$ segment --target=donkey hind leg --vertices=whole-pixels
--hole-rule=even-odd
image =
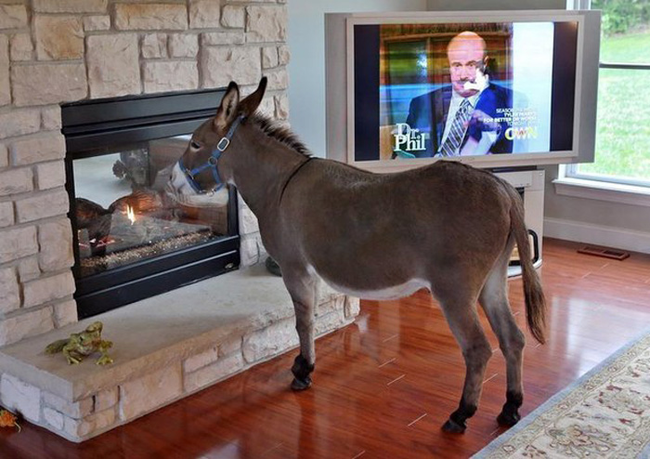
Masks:
[[[316,280],[305,271],[294,272],[283,267],[283,280],[292,299],[296,317],[296,326],[300,343],[300,353],[296,358],[291,369],[294,376],[291,386],[293,390],[300,391],[309,388],[313,382],[310,375],[314,370],[315,366],[314,312],[316,299]]]
[[[498,338],[499,344],[506,361],[507,384],[506,401],[501,412],[497,418],[499,424],[506,426],[512,426],[520,420],[519,409],[523,402],[523,385],[522,381],[523,351],[525,344],[525,339],[524,335],[517,325],[510,308],[507,295],[507,267],[512,245],[508,243],[508,248],[489,274],[486,282],[480,294],[479,301],[487,316],[492,329]]]
[[[466,367],[466,373],[462,396],[458,409],[451,414],[448,420],[441,428],[445,431],[455,433],[463,433],[466,428],[466,420],[476,413],[481,393],[487,363],[492,354],[491,347],[479,322],[476,307],[476,295],[469,295],[456,291],[455,296],[442,297],[436,292],[442,308],[451,329],[462,351]]]

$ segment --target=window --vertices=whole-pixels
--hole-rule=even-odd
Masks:
[[[566,177],[644,187],[650,187],[650,3],[646,0],[592,0],[590,8],[602,10],[602,37],[601,42],[595,163],[566,166]]]

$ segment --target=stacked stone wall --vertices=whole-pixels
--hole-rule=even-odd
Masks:
[[[270,85],[262,109],[268,114],[282,120],[288,119],[287,72],[289,53],[286,43],[287,11],[283,0],[246,1],[206,0],[115,1],[111,0],[0,0],[0,347],[77,321],[76,305],[73,299],[75,284],[71,269],[74,262],[70,221],[67,216],[69,205],[65,184],[65,141],[61,131],[60,104],[88,99],[223,87],[233,78],[243,86],[244,94],[252,91],[263,74],[269,77]],[[254,218],[245,206],[240,213],[243,226],[242,257],[244,266],[263,261],[265,254]]]

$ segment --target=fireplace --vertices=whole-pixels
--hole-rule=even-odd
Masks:
[[[166,187],[171,168],[185,150],[192,131],[214,114],[223,94],[224,90],[204,90],[200,91],[86,101],[62,105],[62,121],[66,144],[66,184],[70,199],[70,218],[73,228],[75,294],[79,318],[89,317],[166,291],[238,268],[240,263],[237,209],[237,194],[233,188],[225,188],[214,194],[183,200],[167,192]]]

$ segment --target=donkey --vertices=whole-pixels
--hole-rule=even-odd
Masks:
[[[523,401],[522,360],[525,338],[512,316],[507,295],[507,267],[515,241],[521,254],[531,253],[521,199],[515,188],[489,172],[448,160],[400,173],[375,174],[335,161],[311,157],[306,147],[290,131],[255,113],[264,95],[267,80],[263,77],[256,91],[241,100],[238,84],[231,82],[214,117],[204,123],[193,134],[186,151],[174,167],[168,186],[171,193],[182,194],[202,193],[223,187],[226,183],[234,185],[257,218],[264,246],[281,268],[283,279],[294,305],[301,350],[292,367],[294,391],[310,388],[315,363],[314,312],[318,276],[340,292],[366,299],[397,299],[427,287],[439,302],[465,360],[466,372],[462,396],[458,407],[442,427],[447,432],[464,432],[467,420],[477,409],[487,363],[493,352],[478,319],[476,303],[481,304],[498,339],[507,364],[507,399],[497,419],[501,425],[513,426],[520,418],[518,410]],[[521,256],[527,320],[531,334],[542,344],[545,340],[545,301],[540,281],[529,257]]]

